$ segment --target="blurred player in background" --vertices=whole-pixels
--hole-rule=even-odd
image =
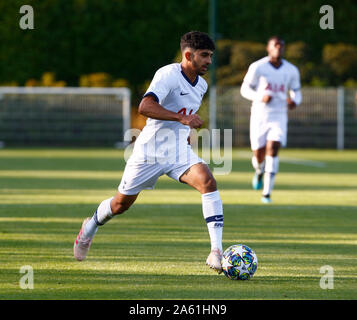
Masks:
[[[191,128],[199,128],[204,123],[196,113],[201,105],[202,99],[207,90],[207,82],[200,76],[206,73],[212,61],[212,56],[215,49],[214,43],[207,34],[197,31],[193,31],[182,36],[181,41],[182,62],[167,65],[157,70],[151,83],[139,106],[139,112],[148,118],[146,125],[135,142],[133,153],[127,162],[117,194],[113,197],[105,200],[100,204],[93,217],[85,220],[74,244],[74,255],[77,260],[84,260],[98,227],[103,225],[116,215],[121,214],[129,209],[143,189],[152,189],[160,176],[165,174],[179,182],[187,184],[201,192],[203,215],[207,225],[211,243],[211,251],[206,260],[206,264],[220,273],[222,269],[221,262],[222,250],[223,208],[221,199],[216,186],[216,182],[207,164],[193,152],[187,140]]]
[[[279,164],[278,152],[280,147],[286,146],[287,138],[288,108],[293,109],[302,102],[302,98],[300,88],[300,75],[298,69],[286,60],[282,58],[284,53],[284,40],[277,36],[272,36],[267,43],[267,50],[268,56],[261,59],[251,64],[245,77],[241,89],[241,93],[244,98],[252,101],[250,124],[250,136],[251,148],[253,152],[252,163],[255,172],[252,183],[253,189],[258,190],[263,188],[262,197],[262,203],[268,203],[272,202],[271,195],[274,185],[275,176],[278,172]]]

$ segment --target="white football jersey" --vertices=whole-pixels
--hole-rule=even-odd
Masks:
[[[245,77],[243,82],[253,89],[257,92],[256,97],[253,101],[251,110],[252,114],[260,115],[273,116],[281,114],[287,114],[287,101],[286,101],[288,93],[291,90],[296,92],[300,90],[300,76],[297,68],[286,60],[282,58],[282,64],[277,68],[272,65],[269,61],[269,57],[265,57],[251,64]],[[261,101],[264,95],[268,95],[272,96],[271,101],[267,104]]]
[[[186,115],[195,114],[201,105],[202,99],[207,90],[207,84],[205,80],[199,76],[192,83],[184,73],[179,63],[174,63],[165,66],[157,70],[151,83],[144,96],[152,95],[158,103],[166,109],[177,113],[181,113]],[[159,120],[148,118],[145,126],[135,142],[134,148],[131,160],[142,161],[147,161],[147,159],[163,159],[177,155],[181,152],[187,152],[187,140],[190,130],[189,126],[186,126],[176,121]]]

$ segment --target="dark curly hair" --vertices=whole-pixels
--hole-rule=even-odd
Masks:
[[[192,31],[185,34],[181,37],[180,47],[182,52],[186,47],[191,48],[195,50],[202,49],[206,49],[214,51],[215,49],[215,45],[213,41],[209,36],[209,35],[203,32],[197,31]]]

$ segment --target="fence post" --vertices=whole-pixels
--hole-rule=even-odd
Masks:
[[[337,88],[337,149],[339,150],[343,150],[344,148],[344,88],[345,87],[341,86]]]
[[[209,98],[209,129],[211,130],[216,129],[217,124],[216,121],[216,112],[217,114],[216,105],[216,86],[212,86],[210,87]]]

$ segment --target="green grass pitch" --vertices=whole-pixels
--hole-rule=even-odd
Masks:
[[[85,217],[92,215],[99,202],[115,194],[124,166],[123,151],[108,149],[1,149],[0,157],[0,299],[357,299],[357,151],[311,150],[282,150],[280,168],[273,196],[274,204],[266,205],[260,204],[260,191],[251,190],[252,173],[249,150],[233,150],[233,171],[228,175],[216,176],[224,208],[224,225],[223,244],[225,248],[233,244],[243,243],[255,250],[259,260],[258,270],[250,281],[233,281],[210,270],[204,263],[210,248],[207,229],[202,215],[200,193],[167,177],[160,178],[154,190],[142,192],[133,207],[124,215],[116,217],[98,231],[87,259],[82,262],[75,261],[72,252],[73,242]],[[25,290],[18,285],[21,278],[20,267],[30,265],[34,272],[34,288]],[[320,268],[326,265],[333,267],[334,274],[333,289],[322,289]]]

